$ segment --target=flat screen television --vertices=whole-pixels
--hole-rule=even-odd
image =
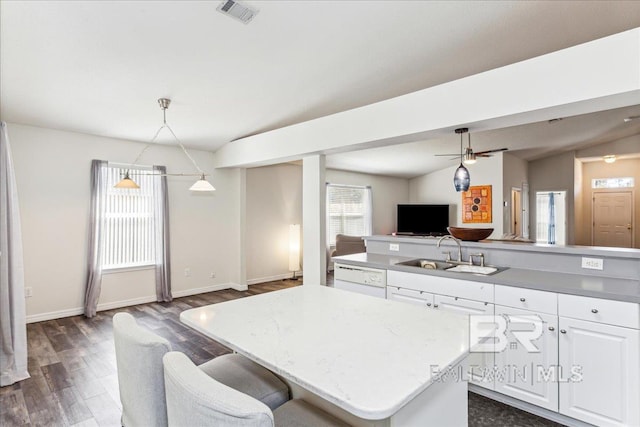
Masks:
[[[406,204],[399,204],[397,207],[397,234],[424,235],[429,235],[438,236],[448,234],[447,228],[449,224],[449,205]]]

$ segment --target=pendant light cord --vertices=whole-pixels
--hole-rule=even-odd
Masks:
[[[203,180],[206,175],[202,170],[188,152],[182,143],[177,137],[171,128],[167,123],[166,118],[166,108],[163,107],[163,125],[159,128],[154,136],[146,145],[141,151],[135,159],[131,165],[136,165],[138,161],[146,151],[155,142],[162,130],[166,128],[171,134],[183,152],[193,165],[197,171],[202,177]]]

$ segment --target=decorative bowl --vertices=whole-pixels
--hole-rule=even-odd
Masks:
[[[461,240],[466,241],[477,241],[485,239],[495,230],[492,228],[474,228],[452,227],[447,227],[447,229],[452,236]]]

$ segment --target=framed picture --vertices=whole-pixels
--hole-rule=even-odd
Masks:
[[[463,223],[492,223],[492,185],[486,185],[484,186],[470,186],[467,192],[462,192],[462,215]]]

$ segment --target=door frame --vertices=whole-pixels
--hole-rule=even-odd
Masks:
[[[631,195],[631,248],[635,248],[635,208],[634,204],[635,198],[635,189],[626,187],[624,188],[617,188],[601,189],[593,190],[591,196],[591,245],[594,246],[595,234],[595,197],[596,193],[630,193]]]
[[[523,204],[523,195],[522,188],[516,187],[511,187],[511,201],[510,218],[510,222],[509,233],[518,236],[524,236],[524,228],[523,219],[524,215]],[[520,201],[519,211],[520,215],[520,220],[518,224],[518,230],[514,230],[514,214],[516,214],[515,193],[519,193]]]

